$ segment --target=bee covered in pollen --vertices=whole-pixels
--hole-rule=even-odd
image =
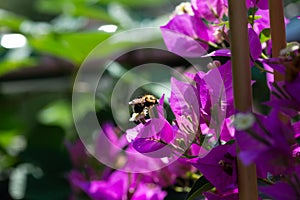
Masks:
[[[145,124],[146,122],[146,118],[149,118],[149,113],[153,107],[157,104],[158,104],[158,99],[152,95],[148,95],[150,94],[136,98],[129,102],[129,104],[130,106],[131,104],[133,113],[129,121],[133,121],[137,123],[141,122],[141,123]]]

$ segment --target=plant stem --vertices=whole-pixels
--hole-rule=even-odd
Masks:
[[[252,106],[251,76],[250,65],[249,50],[248,27],[247,29],[248,21],[247,12],[245,2],[245,0],[228,0],[229,8],[229,20],[231,35],[231,45],[233,77],[234,99],[235,107],[237,111],[243,112],[247,112],[251,110]],[[256,168],[253,164],[249,166],[244,166],[239,158],[237,162],[238,166],[238,179],[239,195],[239,199],[244,200],[249,200],[258,199]]]

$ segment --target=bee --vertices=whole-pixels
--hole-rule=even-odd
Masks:
[[[137,123],[141,122],[141,123],[145,124],[146,122],[146,118],[149,118],[149,112],[157,103],[158,105],[158,99],[152,95],[148,94],[147,95],[141,96],[129,102],[129,104],[130,106],[131,104],[133,113],[129,121],[133,121]]]

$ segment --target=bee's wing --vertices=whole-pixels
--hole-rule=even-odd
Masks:
[[[134,111],[134,104],[130,104],[132,108],[133,113]]]
[[[128,105],[133,105],[141,103],[144,103],[144,100],[142,99],[134,99],[128,103],[130,104]]]

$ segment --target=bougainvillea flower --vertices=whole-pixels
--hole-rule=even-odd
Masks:
[[[299,199],[300,197],[300,196],[295,190],[295,188],[287,183],[283,182],[278,182],[271,186],[267,187],[260,187],[259,190],[264,193],[271,197],[272,197],[272,199],[284,200]],[[300,185],[297,186],[299,189]]]
[[[222,194],[237,188],[237,176],[236,172],[237,168],[236,163],[236,144],[230,145],[221,145],[214,148],[203,158],[197,159],[195,163],[192,163],[194,167],[195,167],[204,175],[206,179],[210,181],[216,188]]]
[[[133,148],[137,151],[145,155],[152,157],[167,157],[171,155],[172,150],[169,144],[175,137],[175,133],[173,130],[173,128],[165,118],[164,120],[163,111],[163,103],[164,95],[160,100],[156,108],[158,112],[158,118],[152,118],[144,124],[140,124],[133,128],[126,131],[126,137],[128,141],[132,143]]]
[[[268,9],[268,0],[246,0],[246,4],[247,8],[251,7],[255,7],[254,6],[264,10]]]
[[[134,174],[128,175],[130,174],[118,171],[114,171],[107,180],[94,180],[89,182],[87,181],[77,181],[76,183],[83,191],[87,193],[88,196],[94,200],[108,200],[106,199],[117,200],[129,199],[140,200],[163,200],[166,195],[166,192],[162,191],[160,187],[152,183],[147,183],[141,181],[137,182],[138,175]]]
[[[206,53],[208,46],[207,41],[209,41],[208,28],[201,19],[195,16],[192,16],[188,14],[184,14],[180,15],[177,15],[173,18],[165,25],[160,27],[164,41],[166,45],[168,50],[181,56],[192,57],[198,57]]]
[[[262,48],[258,34],[251,28],[248,28],[249,43],[250,53],[250,58],[251,63],[252,63],[258,59],[260,56],[262,52]],[[218,56],[231,57],[231,51],[228,49],[221,49],[212,52],[206,55],[202,56],[203,57]],[[254,64],[250,64],[252,65]]]
[[[88,194],[88,196],[94,200],[101,200],[110,199],[114,200],[127,199],[127,192],[129,187],[128,174],[123,172],[117,171],[112,174],[111,175],[108,180],[99,180],[89,181],[78,181],[77,184],[82,190]]]
[[[282,181],[278,182],[273,185],[272,185],[265,187],[259,187],[259,191],[264,192],[262,193],[266,194],[274,199],[283,200],[300,199],[300,181],[299,183],[300,177],[300,168],[298,165],[297,167],[293,173],[288,175],[285,178],[284,176],[284,180],[288,180],[286,182]]]
[[[252,27],[257,34],[259,34],[265,29],[271,28],[270,27],[270,21],[269,14],[269,10],[265,9],[259,9],[255,12],[255,16],[259,17],[258,18],[254,20],[254,23]],[[286,18],[284,18],[285,25],[286,24],[290,21]],[[268,4],[267,2],[266,0],[266,4]],[[261,4],[262,6],[262,3]],[[250,25],[249,26],[250,28]]]
[[[284,172],[289,169],[292,165],[293,161],[291,145],[295,144],[294,138],[294,134],[291,126],[287,125],[280,121],[277,110],[273,110],[268,117],[257,115],[255,115],[256,120],[252,127],[248,128],[245,130],[240,130],[236,132],[236,137],[238,144],[240,148],[239,156],[242,161],[246,166],[252,163],[256,163],[258,171],[260,176],[265,177],[267,174],[267,172],[277,175]]]
[[[102,127],[102,131],[100,132],[96,141],[95,154],[96,158],[103,163],[104,163],[110,167],[124,171],[141,172],[147,172],[156,169],[160,169],[165,164],[159,159],[152,159],[138,152],[128,140],[129,135],[123,134],[119,134],[120,130],[116,128],[116,127],[109,123],[104,123]],[[139,128],[143,126],[139,125],[135,127],[135,130],[131,130],[133,135],[131,137],[137,137],[139,130]]]
[[[127,130],[127,138],[138,152],[156,157],[169,156],[172,150],[167,145],[176,138],[177,146],[179,140],[183,138],[184,146],[188,147],[192,143],[195,136],[201,131],[205,134],[213,134],[220,133],[223,128],[223,122],[225,115],[229,116],[233,114],[233,99],[232,84],[231,65],[230,62],[217,68],[212,69],[207,73],[200,72],[193,77],[197,85],[193,85],[192,82],[187,82],[179,81],[173,78],[171,80],[171,89],[170,106],[176,118],[176,125],[171,126],[163,117],[161,113],[160,118],[152,118],[144,125],[141,124],[132,129]],[[160,102],[156,109],[160,112],[163,102]],[[210,142],[216,141],[220,136],[218,135],[211,139]],[[214,130],[214,132],[209,131],[199,130],[199,127],[203,127],[207,130]],[[206,129],[203,125],[203,123],[207,124]],[[215,84],[216,81],[222,84]],[[163,153],[159,150],[163,149]]]
[[[171,108],[176,118],[175,122],[176,126],[176,130],[177,138],[178,145],[183,147],[185,149],[190,146],[195,138],[199,133],[200,117],[201,103],[199,100],[199,94],[196,89],[194,82],[186,82],[180,81],[172,77],[171,82],[171,96],[169,100]],[[195,76],[190,76],[192,79]]]
[[[223,57],[231,57],[231,53],[230,49],[221,49],[214,51],[208,54],[201,56],[204,57],[218,56]]]
[[[134,140],[132,143],[133,147],[139,152],[145,155],[148,155],[152,157],[163,157],[170,156],[172,151],[172,149],[168,144],[174,139],[175,135],[175,134],[171,125],[167,121],[163,119],[154,118],[150,120],[142,127],[140,131],[138,136]]]
[[[159,120],[160,118],[155,118],[154,121],[158,120],[159,123],[153,122],[152,126],[146,128],[145,125],[141,124],[132,129],[127,130],[126,134],[120,134],[120,130],[111,124],[109,123],[104,123],[96,141],[96,147],[95,149],[96,157],[102,162],[113,168],[128,172],[128,171],[142,173],[160,169],[172,162],[178,157],[171,159],[162,161],[160,158],[171,155],[172,154],[168,147],[164,148],[169,140],[168,137],[172,137],[171,134],[167,134],[159,138],[164,140],[163,147],[161,141],[155,141],[154,138],[160,136],[159,131],[166,131],[163,133],[168,133],[166,127],[157,127],[163,119]],[[162,109],[164,94],[160,101],[160,103],[157,107],[158,116],[163,117],[163,109]],[[151,134],[152,130],[158,131]],[[148,133],[149,138],[144,134]],[[152,120],[148,120],[149,125]],[[167,124],[165,125],[169,127],[171,125]],[[144,127],[147,130],[143,130]]]
[[[233,140],[234,140],[235,136],[234,138],[235,133],[235,129],[232,125],[232,119],[230,118],[226,118],[224,122],[224,124],[220,134],[220,139],[225,142],[227,142]]]
[[[168,167],[170,166],[167,166],[159,170],[150,172],[143,175],[148,176],[153,180],[153,182],[156,184],[162,187],[168,187],[174,185],[176,182],[176,178],[179,177],[176,173],[171,172]],[[177,163],[177,161],[176,161],[173,163]],[[172,162],[171,166],[173,164]]]
[[[254,20],[253,27],[252,27],[254,31],[258,34],[259,34],[265,29],[270,28],[269,11],[267,10],[263,10],[259,9],[255,12],[255,16],[256,16],[259,18]]]
[[[199,17],[211,22],[214,22],[222,18],[225,13],[227,13],[227,8],[223,1],[224,0],[210,0],[206,1],[200,0],[191,0],[191,3],[195,10],[196,15]]]
[[[271,96],[271,100],[265,103],[266,105],[279,109],[286,114],[290,116],[294,116],[298,114],[300,111],[300,92],[299,94],[300,88],[300,77],[298,74],[298,77],[294,80],[292,82],[288,82],[284,81],[284,82],[273,83],[271,90],[272,90]]]
[[[145,175],[149,175],[155,184],[156,184],[164,188],[172,186],[176,183],[176,179],[180,177],[182,178],[185,177],[188,172],[191,172],[192,168],[194,171],[194,168],[188,163],[187,163],[185,158],[179,158],[167,166],[163,168],[160,170],[151,172],[148,174],[143,174]]]
[[[79,167],[77,168],[84,166],[85,162],[86,164],[87,157],[87,153],[85,148],[80,139],[73,144],[69,142],[66,143],[66,146],[70,156],[71,160],[72,163],[74,167]]]
[[[193,79],[195,83],[179,81],[175,79],[171,79],[171,89],[170,106],[176,118],[176,124],[180,132],[187,137],[192,135],[193,136],[184,140],[189,141],[196,137],[202,138],[204,146],[211,148],[215,145],[219,138],[222,130],[229,131],[229,130],[224,123],[225,119],[234,113],[233,104],[232,77],[231,68],[231,62],[224,63],[225,64],[210,70],[206,73],[200,71],[195,75],[188,74],[188,77]],[[202,152],[206,154],[208,149]],[[227,132],[229,138],[231,133]],[[201,147],[197,149],[201,151]],[[202,148],[203,151],[206,148]]]
[[[200,107],[199,97],[197,92],[196,89],[191,82],[187,82],[179,81],[175,78],[171,78],[171,96],[169,100],[170,104],[170,106],[176,118],[177,124],[179,129],[182,130],[186,129],[186,128],[190,129],[193,133],[196,133],[198,129],[199,125]]]
[[[295,138],[299,138],[300,136],[300,121],[293,123],[292,125],[295,135],[294,136]]]
[[[99,133],[97,137],[97,140],[95,140],[95,157],[103,163],[108,163],[113,166],[117,167],[116,164],[120,160],[120,156],[122,156],[122,148],[126,146],[129,143],[126,139],[125,135],[121,135],[119,138],[117,132],[120,132],[120,130],[117,131],[117,128],[114,127],[112,123],[105,123],[102,125],[102,129]]]
[[[201,109],[210,116],[212,115],[212,106],[217,106],[219,113],[217,113],[223,115],[225,112],[227,117],[231,116],[234,113],[233,102],[232,74],[231,67],[231,62],[229,61],[225,63],[225,64],[211,70],[204,74],[201,72],[197,73],[194,79],[196,83],[196,89],[199,95],[200,101],[199,105],[201,105]],[[218,84],[215,83],[218,82]]]
[[[76,193],[80,193],[78,192],[82,190],[81,189],[78,185],[78,181],[84,181],[82,182],[86,181],[86,177],[80,172],[76,170],[73,169],[73,170],[68,173],[67,177],[70,183],[72,191]]]
[[[249,45],[250,49],[251,61],[254,61],[258,59],[261,55],[262,51],[262,47],[260,41],[260,40],[257,33],[251,28],[248,29]]]
[[[167,193],[166,192],[161,190],[161,188],[154,184],[148,183],[139,183],[138,187],[137,188],[134,192],[132,197],[131,200],[162,200],[166,197]]]

